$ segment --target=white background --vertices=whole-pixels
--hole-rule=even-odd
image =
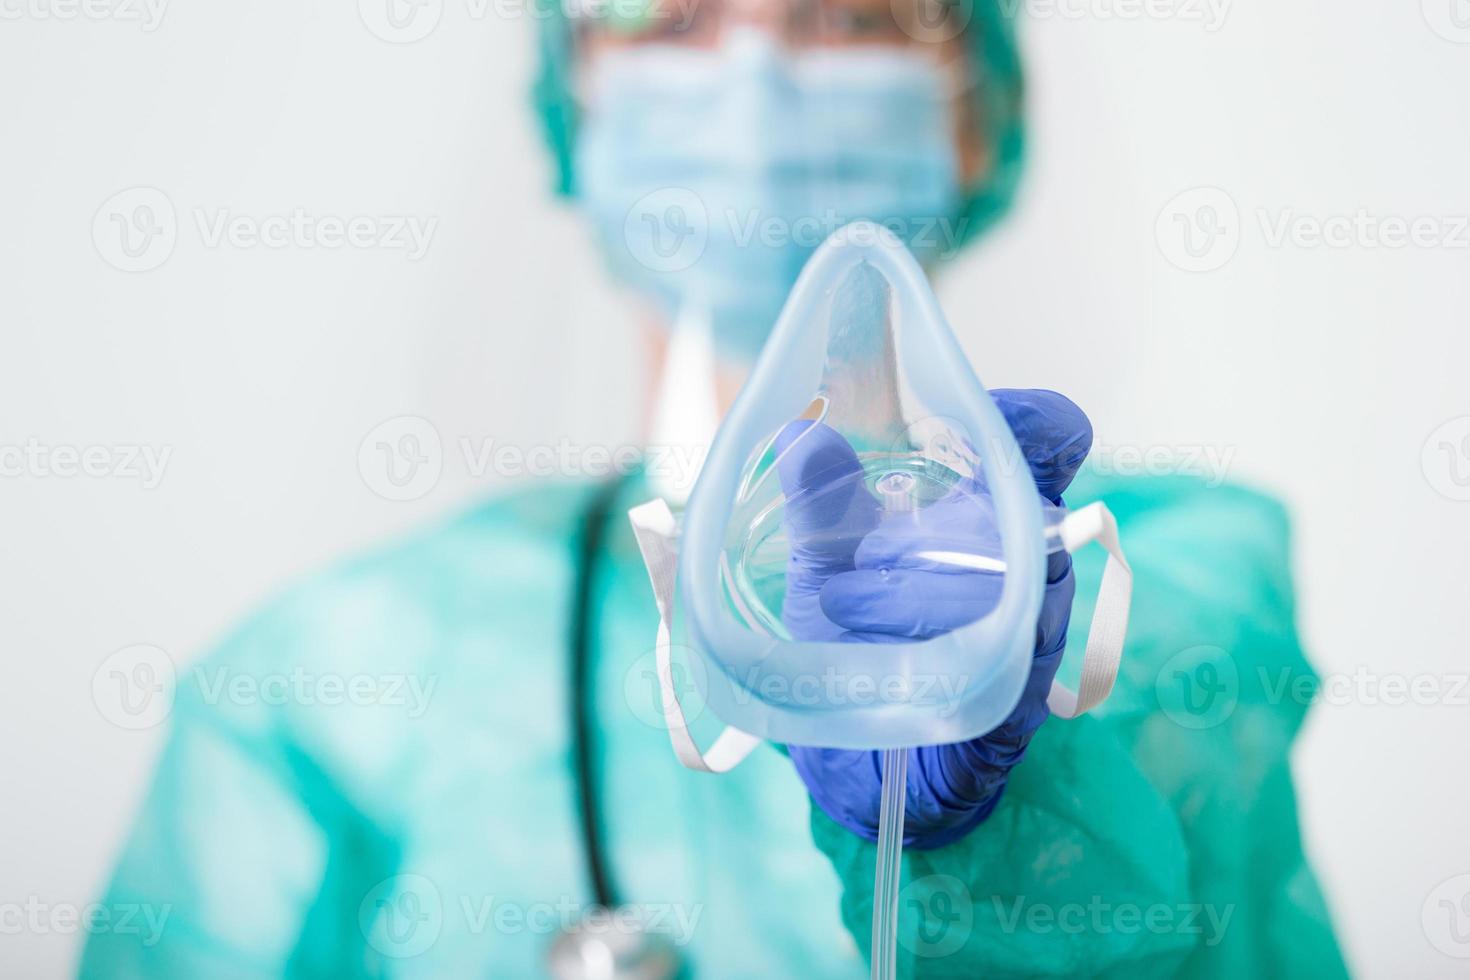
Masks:
[[[414,45],[385,44],[346,3],[176,4],[151,32],[123,19],[65,18],[55,2],[5,0],[0,40],[0,445],[170,447],[164,480],[152,490],[125,476],[64,478],[35,471],[0,478],[0,786],[0,903],[82,904],[98,896],[160,744],[161,730],[122,731],[93,705],[92,674],[113,650],[145,642],[187,661],[284,582],[355,549],[441,517],[494,488],[452,449],[459,436],[514,445],[633,441],[643,385],[630,323],[571,214],[548,201],[549,172],[526,99],[533,56],[529,21],[475,16],[464,0],[445,0],[438,29]],[[1032,166],[1015,219],[945,275],[942,298],[987,383],[1057,387],[1090,412],[1103,446],[1210,447],[1233,454],[1229,475],[1277,492],[1294,512],[1302,630],[1321,669],[1441,677],[1466,670],[1470,504],[1452,499],[1470,466],[1466,429],[1470,249],[1461,248],[1271,245],[1268,227],[1283,215],[1453,218],[1470,212],[1470,43],[1450,18],[1453,0],[1368,5],[1239,0],[1212,32],[1182,0],[1172,17],[1129,19],[1107,3],[1037,6],[1025,37],[1031,66]],[[1449,976],[1462,970],[1438,897],[1462,897],[1470,860],[1466,706],[1319,705],[1294,756],[1309,846],[1355,969],[1369,976]],[[399,250],[207,247],[195,216],[289,214],[298,207],[312,214],[438,217],[428,256],[412,262]],[[372,493],[358,472],[358,444],[378,422],[406,413],[430,418],[450,448],[440,483],[420,500],[394,504]],[[178,211],[178,243],[159,269],[129,274],[109,266],[92,242],[93,215],[120,189],[158,187]],[[1168,260],[1182,253],[1169,201],[1195,187],[1220,187],[1237,209],[1235,255],[1213,272],[1183,272]],[[72,970],[79,936],[27,930],[0,936],[0,973],[48,977]]]

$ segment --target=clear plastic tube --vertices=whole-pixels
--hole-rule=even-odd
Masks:
[[[881,757],[882,774],[870,960],[872,980],[893,980],[896,974],[896,937],[908,760],[906,748],[884,750]],[[885,510],[892,513],[912,511],[916,480],[911,474],[895,470],[878,479],[876,486]]]
[[[871,943],[871,977],[875,980],[893,980],[896,974],[896,943],[899,881],[901,873],[902,835],[904,822],[908,749],[885,749],[881,756],[882,780]]]

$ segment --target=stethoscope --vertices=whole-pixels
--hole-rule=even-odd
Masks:
[[[623,486],[622,479],[612,479],[599,486],[586,507],[580,528],[575,582],[570,613],[570,713],[573,731],[573,750],[583,855],[597,911],[563,932],[554,940],[548,955],[548,971],[553,980],[668,980],[683,975],[683,965],[677,949],[667,936],[636,927],[637,912],[622,905],[602,836],[599,793],[593,758],[593,741],[596,730],[591,676],[597,617],[593,601],[608,524]]]

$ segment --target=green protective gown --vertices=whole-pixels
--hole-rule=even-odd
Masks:
[[[334,569],[283,594],[207,658],[180,671],[168,745],[105,898],[167,914],[162,932],[116,930],[92,935],[80,968],[84,977],[540,977],[557,928],[592,902],[578,824],[569,720],[568,623],[580,521],[592,487],[544,484],[504,495],[437,530]],[[1136,574],[1134,610],[1122,673],[1111,699],[1089,718],[1045,723],[992,816],[965,839],[936,851],[904,853],[899,969],[905,976],[1330,976],[1345,973],[1321,895],[1301,849],[1287,753],[1305,708],[1278,696],[1283,679],[1312,676],[1296,640],[1283,510],[1255,493],[1182,478],[1118,480],[1084,472],[1068,500],[1105,499],[1117,515]],[[656,619],[650,587],[625,521],[614,519],[597,583],[595,694],[606,841],[623,895],[681,947],[693,977],[863,977],[876,846],[841,829],[813,806],[783,752],[768,745],[721,777],[683,770],[659,725],[652,653]],[[1068,661],[1074,667],[1103,563],[1100,548],[1078,554],[1078,600]],[[626,504],[647,494],[632,482]]]

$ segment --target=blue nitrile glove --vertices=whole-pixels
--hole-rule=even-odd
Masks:
[[[970,495],[973,485],[914,514],[887,514],[855,476],[861,468],[854,450],[838,432],[820,423],[800,421],[789,424],[777,438],[778,473],[785,496],[787,531],[791,551],[781,620],[797,639],[882,642],[931,637],[978,619],[998,602],[1001,575],[929,568],[914,553],[940,546],[965,551],[964,539],[997,539]],[[904,846],[930,849],[955,841],[980,824],[996,808],[1010,769],[1020,761],[1032,735],[1048,716],[1046,699],[1063,653],[1074,588],[1070,557],[1063,551],[1048,558],[1047,585],[1038,623],[1032,673],[1012,714],[992,732],[971,741],[909,750]],[[1042,495],[1057,504],[1091,447],[1090,421],[1073,402],[1058,393],[1039,390],[998,390],[991,393],[1015,435]],[[881,783],[880,752],[792,746],[789,754],[816,804],[831,818],[858,835],[876,841]]]

